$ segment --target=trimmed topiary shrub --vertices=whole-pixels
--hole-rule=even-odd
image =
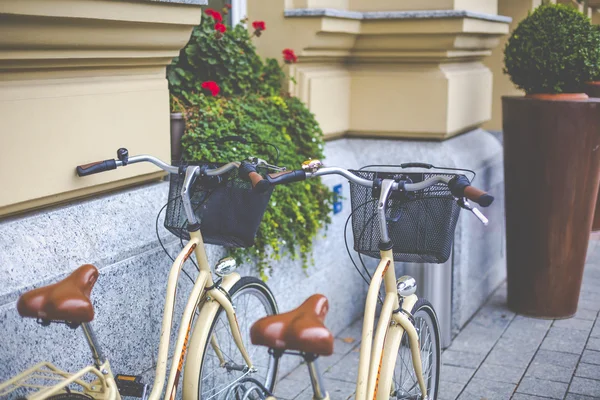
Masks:
[[[600,36],[587,17],[572,7],[550,4],[539,7],[518,25],[507,42],[505,49],[505,73],[509,75],[513,83],[528,94],[549,93],[583,93],[585,83],[597,77],[600,63]]]
[[[323,135],[315,117],[299,99],[292,97],[282,91],[282,82],[285,75],[281,65],[274,59],[262,60],[257,54],[251,36],[260,36],[267,28],[262,20],[252,23],[255,32],[251,35],[243,25],[223,28],[219,12],[209,9],[199,26],[195,28],[190,41],[168,69],[173,111],[185,113],[186,131],[182,139],[184,159],[194,161],[226,162],[258,156],[272,163],[294,169],[300,168],[302,161],[311,158],[323,159]],[[264,279],[264,272],[270,268],[271,262],[285,255],[301,259],[304,267],[311,261],[312,242],[319,230],[330,221],[332,192],[318,180],[308,180],[304,182],[276,186],[258,232],[255,246],[248,249],[230,249],[231,254],[241,261],[255,261]],[[219,139],[234,135],[241,136],[251,142],[246,144],[237,142],[219,143]],[[292,50],[286,48],[282,59],[289,64],[297,59]]]

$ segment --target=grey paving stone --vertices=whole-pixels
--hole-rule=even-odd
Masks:
[[[481,363],[485,357],[485,354],[464,352],[460,351],[447,350],[442,353],[442,363],[444,364],[457,366],[471,368],[477,368]]]
[[[581,319],[590,320],[594,321],[595,320],[597,316],[597,312],[591,310],[583,309],[578,309],[575,315],[575,318]],[[600,291],[600,284],[598,287]]]
[[[531,318],[521,315],[517,315],[511,323],[511,327],[516,326],[528,329],[539,329],[546,330],[550,328],[554,320]]]
[[[518,393],[517,393],[510,399],[513,400],[538,400],[549,399],[546,397],[542,397],[524,394]]]
[[[578,308],[585,309],[597,312],[600,311],[600,303],[596,300],[580,299],[578,304]]]
[[[589,350],[585,350],[582,355],[581,362],[587,363],[590,364],[600,365],[600,351]]]
[[[483,399],[490,400],[505,400],[510,398],[515,389],[515,385],[507,383],[474,378],[469,383],[460,396],[458,400],[466,400],[475,399],[479,400]]]
[[[487,363],[499,365],[520,367],[524,368],[528,366],[535,353],[535,347],[526,349],[522,349],[507,347],[500,347],[496,346],[490,353],[486,359]]]
[[[595,380],[584,378],[578,377],[574,377],[572,382],[569,388],[569,392],[589,396],[600,397],[600,380]]]
[[[326,380],[331,379],[335,379],[343,381],[352,383],[356,383],[357,378],[358,374],[359,354],[358,352],[352,351],[341,359],[340,361],[330,368],[326,370],[323,375]]]
[[[463,351],[475,353],[480,353],[487,354],[494,346],[502,333],[501,331],[487,330],[486,333],[484,329],[480,329],[480,332],[461,332],[453,341],[451,346],[447,349],[457,351]],[[471,325],[466,328],[469,328]]]
[[[274,394],[277,399],[293,400],[294,399],[310,386],[310,381],[306,382],[300,382],[289,379],[283,379],[278,382],[275,388]]]
[[[569,383],[573,374],[575,370],[575,367],[564,367],[559,365],[543,363],[538,363],[534,360],[527,370],[525,376],[534,378],[550,380],[558,382]]]
[[[325,389],[330,396],[331,400],[346,400],[352,397],[355,391],[355,387],[354,386],[342,381],[331,379],[324,381]],[[314,395],[312,387],[309,387],[299,394],[294,400],[312,400]]]
[[[600,380],[600,368],[596,365],[580,362],[575,372],[575,376],[579,376],[580,377],[593,379]]]
[[[594,350],[596,351],[600,351],[600,338],[594,337],[590,337],[586,346],[586,349]]]
[[[510,323],[515,314],[505,308],[505,300],[502,301],[502,306],[492,303],[486,304],[472,319],[469,324],[471,326],[476,326],[488,330],[503,331]]]
[[[537,353],[534,359],[535,362],[550,364],[553,364],[565,367],[572,367],[574,368],[579,360],[578,356],[574,354],[566,353],[551,351],[540,349]]]
[[[473,375],[475,373],[475,369],[471,368],[467,368],[449,365],[442,365],[441,370],[440,379],[443,381],[466,384]]]
[[[568,318],[570,319],[557,320],[553,322],[553,327],[582,330],[588,332],[592,329],[594,321],[586,319],[572,318]]]
[[[600,337],[600,318],[597,318],[594,326],[591,332],[590,336],[593,337]]]
[[[550,324],[546,327],[541,326],[537,327],[531,327],[521,322],[517,322],[513,321],[508,327],[502,335],[502,339],[512,339],[520,341],[524,341],[532,344],[535,343],[541,343],[550,327]]]
[[[281,379],[284,380],[291,380],[295,381],[304,382],[310,381],[307,364],[303,363],[302,364],[291,372],[286,376]],[[321,367],[320,364],[319,367]]]
[[[357,345],[360,343],[362,335],[362,328],[363,322],[362,317],[355,321],[349,326],[342,331],[338,336],[339,339],[351,338],[355,339]]]
[[[463,388],[464,388],[464,384],[457,383],[453,382],[441,381],[438,392],[438,396],[439,400],[455,400],[458,396]]]
[[[549,331],[541,346],[542,349],[563,352],[578,354],[581,354],[583,350],[589,333],[585,331],[558,327],[553,326]]]
[[[535,395],[557,399],[563,399],[567,391],[568,383],[555,382],[536,378],[525,377],[521,382],[517,388],[517,392],[520,393]]]
[[[565,400],[596,400],[600,399],[599,397],[593,397],[576,394],[572,393],[568,393],[566,397],[565,396]]]
[[[475,378],[517,384],[525,372],[526,367],[508,366],[491,364],[486,360],[475,374]]]
[[[596,303],[596,305],[600,306],[600,294],[595,291],[591,291],[585,290],[587,291],[581,291],[580,296],[580,301],[587,301],[589,302]]]

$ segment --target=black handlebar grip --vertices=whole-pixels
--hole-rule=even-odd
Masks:
[[[269,183],[273,185],[284,184],[295,182],[302,181],[306,179],[306,172],[303,170],[294,170],[290,171],[286,171],[273,174],[268,174],[266,178],[269,182]]]
[[[76,167],[76,171],[77,175],[81,177],[111,170],[118,168],[114,159],[108,159],[110,160],[101,161],[84,165],[78,166]]]
[[[416,162],[412,162],[410,163],[404,163],[399,166],[402,168],[423,168],[430,169],[435,167],[431,164],[422,163]]]
[[[456,197],[465,197],[475,202],[483,207],[487,207],[493,203],[494,197],[479,189],[475,187],[471,186],[469,179],[463,175],[458,175],[452,178],[448,184],[448,186],[452,194]]]

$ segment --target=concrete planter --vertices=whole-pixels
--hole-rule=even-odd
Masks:
[[[574,315],[577,309],[581,281],[600,177],[600,128],[599,99],[576,101],[551,101],[517,97],[503,97],[503,112],[507,249],[508,306],[517,313],[546,318],[565,318]]]

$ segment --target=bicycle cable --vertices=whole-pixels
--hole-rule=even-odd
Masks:
[[[378,199],[371,199],[373,200],[368,200],[352,210],[345,223],[344,230],[344,236],[345,246],[349,257],[355,268],[358,273],[368,286],[370,286],[371,281],[372,277],[367,268],[361,256],[360,252],[357,252],[360,261],[363,269],[369,278],[368,280],[360,270],[353,258],[348,245],[347,234],[347,229],[349,222],[355,211],[362,207],[366,206],[367,204],[376,202]],[[378,300],[382,305],[383,301],[380,294],[378,294]],[[365,226],[362,233],[364,233]]]
[[[169,253],[163,243],[160,237],[158,227],[158,223],[160,216],[160,215],[170,203],[180,198],[180,196],[177,196],[167,202],[159,211],[156,218],[155,223],[155,230],[158,241],[161,247],[167,256],[174,262],[175,260]],[[182,270],[186,276],[190,279],[191,282],[195,282],[194,280],[184,268],[184,266],[182,266]]]

